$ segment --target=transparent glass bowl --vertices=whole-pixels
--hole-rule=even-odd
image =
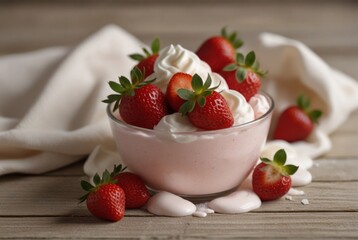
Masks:
[[[242,183],[255,165],[259,157],[260,150],[266,141],[269,130],[274,104],[273,100],[268,94],[261,92],[267,99],[270,105],[269,111],[259,118],[247,123],[220,130],[177,133],[174,135],[164,132],[132,126],[117,118],[118,112],[113,113],[110,104],[107,108],[111,128],[118,151],[128,169],[142,177],[149,188],[156,191],[166,191],[183,196],[194,197],[210,196],[229,191]]]

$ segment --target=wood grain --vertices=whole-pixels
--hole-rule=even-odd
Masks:
[[[356,111],[330,136],[333,144],[329,152],[314,161],[314,165],[310,170],[313,176],[313,183],[299,189],[305,192],[305,196],[294,196],[292,201],[281,199],[277,201],[265,202],[261,207],[249,213],[234,215],[211,214],[206,218],[185,217],[179,218],[159,217],[142,210],[128,210],[124,219],[116,223],[110,223],[99,220],[90,215],[84,204],[78,205],[76,200],[82,193],[79,182],[84,177],[83,166],[84,160],[56,171],[41,175],[14,175],[0,177],[0,239],[154,239],[275,239],[279,238],[308,239],[358,239],[358,132],[358,111]],[[268,1],[200,0],[196,1],[182,0],[156,0],[152,1],[108,0],[99,1],[91,0],[56,0],[52,1],[36,0],[30,2],[25,0],[2,0],[0,4],[0,55],[29,51],[52,46],[75,46],[88,36],[108,24],[115,24],[122,27],[137,37],[145,43],[149,43],[155,36],[160,37],[163,45],[174,42],[179,43],[190,49],[195,50],[203,38],[216,34],[224,26],[237,31],[248,43],[258,34],[265,31],[275,33],[301,41],[309,47],[331,66],[358,80],[358,36],[357,19],[358,1],[325,1],[319,0],[287,1],[272,0]],[[309,199],[310,205],[302,205],[300,201],[304,198]]]
[[[238,215],[218,215],[202,218],[185,217],[181,218],[155,217],[126,217],[121,222],[113,223],[108,223],[94,218],[78,217],[43,217],[39,218],[31,217],[22,219],[9,217],[5,218],[0,218],[0,232],[2,232],[1,238],[5,239],[12,238],[48,238],[67,239],[71,238],[82,239],[97,239],[101,238],[116,239],[126,239],[130,238],[141,239],[214,239],[261,238],[270,239],[270,235],[276,238],[306,238],[308,235],[310,239],[319,238],[323,239],[328,238],[356,238],[358,233],[357,225],[358,223],[358,213],[341,213],[343,212],[323,213],[319,212],[312,214],[307,218],[307,213],[268,213],[264,214],[250,213]]]

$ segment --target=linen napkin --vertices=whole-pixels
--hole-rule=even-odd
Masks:
[[[141,51],[144,44],[118,26],[111,25],[105,27],[89,37],[72,49],[61,47],[50,48],[28,53],[0,57],[0,175],[11,173],[42,173],[56,169],[87,157],[84,167],[85,174],[91,175],[106,168],[111,169],[114,163],[122,162],[115,148],[106,114],[106,106],[101,102],[110,92],[107,82],[121,75],[127,75],[135,63],[128,58],[128,54]],[[353,110],[358,107],[358,86],[357,81],[330,67],[302,43],[269,33],[263,33],[247,45],[247,49],[254,49],[263,68],[268,70],[269,74],[263,82],[263,89],[272,95],[277,105],[273,120],[273,126],[278,113],[287,105],[294,103],[295,99],[301,92],[308,93],[314,107],[322,109],[324,113],[319,125],[308,140],[292,144],[292,147],[310,157],[317,157],[330,149],[329,134],[342,124]]]

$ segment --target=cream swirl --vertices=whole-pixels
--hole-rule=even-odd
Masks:
[[[270,105],[265,96],[258,94],[256,94],[250,98],[249,103],[254,110],[255,114],[255,119],[256,119],[260,117],[268,111],[270,107]]]
[[[247,102],[244,96],[240,93],[234,90],[228,89],[227,90],[223,90],[221,93],[222,95],[225,99],[227,103],[234,118],[234,126],[237,125],[245,123],[251,121],[255,119],[255,114],[253,108]]]
[[[198,130],[195,126],[191,124],[187,116],[182,116],[182,114],[177,112],[169,115],[164,116],[154,128],[154,131],[155,129],[157,135],[165,138],[174,140],[178,142],[190,142],[196,139],[197,138],[193,135],[194,136],[179,134],[181,133],[197,132]]]
[[[160,51],[159,56],[155,63],[154,68],[154,73],[147,78],[156,78],[154,84],[160,88],[164,93],[170,79],[175,73],[182,72],[192,75],[197,74],[205,81],[210,74],[212,81],[212,86],[216,86],[219,85],[218,91],[229,88],[228,87],[225,80],[219,75],[211,72],[210,66],[199,58],[195,53],[188,50],[184,48],[180,45],[169,45],[168,47],[164,48]]]

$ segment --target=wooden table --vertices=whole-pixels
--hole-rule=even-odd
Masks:
[[[301,188],[307,195],[294,197],[293,201],[283,200],[266,203],[260,208],[252,212],[238,215],[226,215],[214,214],[204,218],[188,217],[174,218],[153,216],[145,211],[137,210],[127,211],[124,219],[116,223],[110,223],[98,220],[88,213],[84,205],[77,205],[77,198],[82,194],[79,183],[84,175],[82,169],[83,162],[50,173],[37,176],[15,174],[0,177],[0,238],[10,239],[43,238],[52,238],[65,239],[78,238],[184,239],[289,238],[346,238],[358,238],[358,132],[357,128],[358,110],[351,115],[347,122],[331,135],[333,146],[329,152],[317,159],[311,171],[313,175],[313,183]],[[17,53],[55,45],[74,45],[90,34],[109,23],[118,24],[148,44],[154,36],[160,37],[164,45],[175,41],[191,49],[195,49],[202,39],[218,32],[221,27],[226,25],[233,29],[238,29],[248,42],[256,34],[263,31],[273,32],[302,41],[332,66],[358,79],[358,4],[353,1],[288,1],[284,3],[280,1],[207,1],[201,0],[194,3],[190,1],[100,1],[53,1],[49,2],[37,0],[32,2],[14,0],[0,2],[0,54]],[[305,206],[300,203],[301,198],[307,198],[311,204]]]

